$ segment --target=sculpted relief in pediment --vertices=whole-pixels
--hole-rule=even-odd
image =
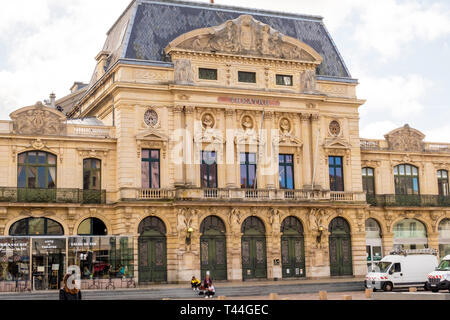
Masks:
[[[385,138],[389,145],[389,149],[397,151],[418,152],[423,152],[423,141],[425,137],[422,133],[417,130],[412,128],[408,124],[403,127],[395,130],[386,135]]]
[[[32,135],[64,135],[66,126],[65,124],[66,118],[63,114],[51,108],[45,106],[39,101],[35,106],[23,108],[13,112],[10,116],[13,122],[13,131],[15,134]]]
[[[210,28],[195,30],[179,37],[172,42],[166,50],[167,53],[174,49],[179,49],[189,51],[211,53],[219,53],[235,55],[242,55],[302,61],[311,63],[320,64],[322,59],[318,53],[310,47],[296,39],[283,35],[269,26],[256,20],[251,16],[247,15],[243,15],[234,20],[230,20],[219,26]]]

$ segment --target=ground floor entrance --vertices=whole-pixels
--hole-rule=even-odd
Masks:
[[[329,229],[330,234],[329,241],[330,267],[330,272],[331,276],[350,276],[353,274],[352,259],[352,250],[351,243],[350,228],[348,223],[345,219],[341,218],[335,218],[331,223]]]
[[[139,240],[139,283],[167,282],[167,262],[166,260],[167,250],[166,239],[163,237],[141,237]]]

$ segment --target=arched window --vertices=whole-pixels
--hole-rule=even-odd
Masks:
[[[163,221],[160,219],[156,217],[148,217],[142,221],[139,226],[138,231],[141,237],[142,236],[165,236],[166,234],[166,227]]]
[[[366,232],[366,249],[368,269],[370,270],[374,268],[376,262],[380,261],[383,257],[382,246],[382,233],[381,228],[378,222],[374,218],[370,218],[366,220],[365,228]]]
[[[439,245],[440,257],[442,258],[446,256],[446,255],[450,255],[450,218],[449,220],[448,218],[441,221],[438,228],[439,234]]]
[[[18,188],[37,189],[52,189],[56,188],[56,156],[42,151],[32,151],[23,153],[18,156]]]
[[[421,222],[415,219],[404,219],[396,224],[394,227],[394,248],[401,249],[423,249],[428,247],[427,233],[425,225]]]
[[[374,169],[372,168],[364,168],[363,167],[362,172],[363,189],[367,194],[369,196],[374,196],[375,194],[375,186],[374,173]]]
[[[83,190],[101,190],[101,161],[97,159],[85,159],[83,162]]]
[[[97,218],[89,218],[85,220],[79,225],[78,230],[78,232],[77,230],[78,235],[88,235],[99,236],[103,236],[107,235],[107,228],[103,221]]]
[[[64,231],[62,226],[57,222],[53,220],[45,218],[27,218],[17,222],[13,224],[10,228],[9,234],[12,236],[40,236],[53,235],[57,236],[60,235],[64,235]]]
[[[406,164],[395,166],[394,171],[395,187],[395,191],[397,195],[419,195],[419,187],[418,168],[414,166]]]
[[[446,170],[441,170],[437,171],[438,184],[439,194],[441,196],[448,196],[449,194],[449,186],[448,171]]]

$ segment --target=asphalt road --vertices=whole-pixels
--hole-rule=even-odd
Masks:
[[[267,296],[271,293],[276,293],[280,295],[284,295],[310,293],[318,293],[319,291],[338,292],[364,291],[364,282],[340,282],[338,283],[297,284],[281,285],[265,285],[253,286],[250,284],[238,287],[226,287],[220,288],[220,284],[216,286],[216,296],[239,297],[252,297]],[[199,297],[189,288],[169,288],[165,289],[129,290],[91,291],[83,291],[83,300],[151,300],[174,299],[191,299]],[[59,300],[58,292],[40,292],[38,293],[28,293],[0,294],[0,300]]]

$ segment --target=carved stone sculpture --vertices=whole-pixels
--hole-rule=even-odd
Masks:
[[[34,106],[20,109],[10,115],[10,116],[13,121],[13,129],[15,134],[32,135],[65,135],[65,125],[66,117],[61,113],[51,108],[44,106],[40,101]]]
[[[190,60],[182,59],[175,61],[174,66],[175,73],[174,78],[176,84],[193,84],[194,80],[194,76]]]
[[[307,93],[312,93],[316,91],[316,78],[315,71],[313,70],[306,70],[302,72],[300,84],[301,84],[301,91]]]
[[[397,151],[418,152],[422,152],[424,147],[423,142],[425,136],[420,132],[412,128],[407,124],[403,127],[395,130],[388,133],[385,137],[389,145],[389,149]]]
[[[322,60],[317,53],[311,53],[304,49],[297,40],[284,36],[269,26],[258,21],[249,15],[243,15],[234,20],[230,20],[219,26],[207,29],[191,37],[187,36],[179,41],[175,40],[166,50],[167,53],[174,48],[199,52],[218,53],[266,57],[271,58],[294,60],[312,62],[319,62]],[[311,48],[307,48],[312,52],[315,51]]]

